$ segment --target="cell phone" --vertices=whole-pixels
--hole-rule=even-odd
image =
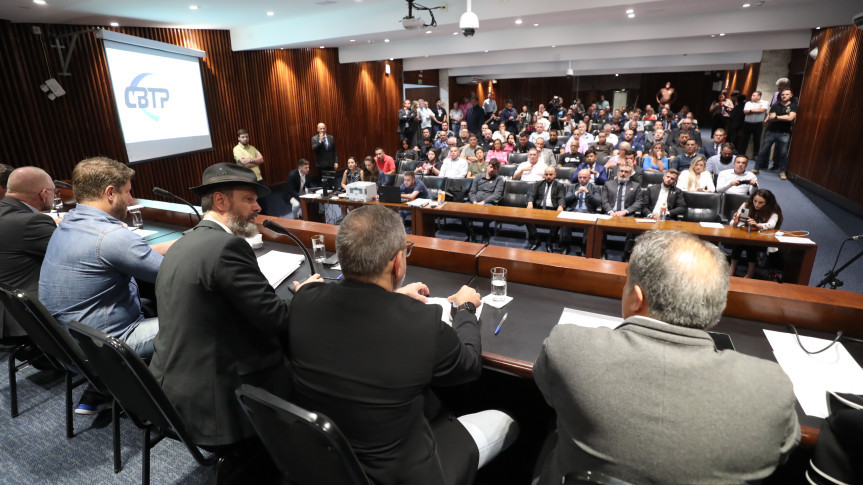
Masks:
[[[749,217],[749,210],[748,208],[744,208],[740,210],[740,217]]]

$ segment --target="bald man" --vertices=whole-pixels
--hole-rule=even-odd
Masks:
[[[57,225],[50,216],[39,213],[52,208],[55,187],[52,179],[44,170],[34,167],[22,167],[12,171],[8,178],[7,190],[4,198],[0,201],[0,282],[37,296],[40,268],[50,239]],[[24,336],[25,332],[9,316],[0,310],[0,338]]]
[[[337,170],[339,167],[335,141],[333,136],[327,134],[327,129],[324,123],[317,124],[317,134],[313,136],[311,142],[313,151],[316,157],[316,165],[319,171],[328,170],[326,171]]]

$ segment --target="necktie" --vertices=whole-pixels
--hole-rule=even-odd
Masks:
[[[551,203],[549,200],[550,194],[551,184],[550,182],[546,184],[546,188],[545,193],[543,200],[543,206],[547,208],[551,207]]]
[[[624,202],[625,188],[625,184],[619,184],[617,198],[617,204],[616,209],[617,211],[622,210],[623,210]]]
[[[584,193],[582,192],[577,195],[579,196],[578,201],[577,208],[577,212],[585,212],[584,197]]]
[[[324,136],[324,141],[323,139],[324,143],[325,149],[328,149],[328,143],[327,138],[328,137]]]

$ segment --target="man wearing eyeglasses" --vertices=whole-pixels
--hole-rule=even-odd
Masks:
[[[34,167],[21,167],[11,172],[6,183],[7,191],[5,197],[0,200],[0,282],[37,296],[40,270],[50,238],[57,226],[50,216],[39,213],[52,209],[55,187],[51,177],[44,170]],[[0,307],[0,337],[4,338],[25,336],[23,329]]]
[[[458,385],[478,378],[482,370],[480,330],[475,312],[480,302],[479,293],[465,285],[447,300],[458,307],[449,324],[442,321],[442,306],[424,304],[430,289],[419,281],[403,286],[411,247],[399,216],[383,206],[371,205],[351,211],[340,224],[335,246],[345,278],[337,283],[304,285],[292,299],[287,341],[292,370],[293,401],[300,406],[330,417],[348,440],[372,483],[406,483],[424,485],[441,485],[445,483],[472,483],[475,471],[514,441],[518,425],[501,411],[485,411],[457,418],[446,412],[434,412],[441,407],[430,387]],[[448,303],[445,316],[451,316]]]

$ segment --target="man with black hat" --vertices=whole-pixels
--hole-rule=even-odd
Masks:
[[[236,388],[245,382],[284,396],[289,377],[279,335],[287,329],[289,304],[279,298],[260,270],[253,249],[244,239],[258,234],[254,221],[261,209],[256,200],[269,194],[270,189],[257,183],[254,173],[246,167],[222,162],[204,170],[202,185],[190,189],[202,197],[203,220],[175,244],[164,260],[155,286],[160,314],[160,333],[154,343],[155,350],[150,369],[184,420],[196,445],[219,446],[235,444],[256,434],[244,416],[234,394]],[[323,281],[319,275],[313,275],[304,282]],[[302,286],[295,280],[294,289]]]

